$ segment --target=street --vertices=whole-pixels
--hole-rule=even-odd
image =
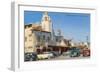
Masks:
[[[51,60],[49,61],[54,60],[64,60],[77,59],[86,59],[90,58],[90,56],[88,57],[81,57],[83,56],[76,57],[72,57],[66,56],[60,55],[62,56],[54,57],[56,58],[45,59],[46,61]]]

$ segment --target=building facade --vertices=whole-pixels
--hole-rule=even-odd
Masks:
[[[55,31],[54,31],[52,22],[50,17],[47,12],[44,12],[44,13],[41,20],[40,24],[36,24],[34,23],[26,25],[25,26],[25,52],[36,52],[38,46],[38,48],[49,46],[51,45],[52,46],[62,46],[66,47],[67,46],[64,40],[64,37],[62,35],[60,30],[59,30],[57,35],[55,35]]]

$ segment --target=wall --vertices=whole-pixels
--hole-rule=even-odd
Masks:
[[[11,56],[10,58],[11,50],[11,43],[10,45],[11,41],[11,1],[15,1],[13,0],[1,0],[0,3],[0,73],[11,73],[13,72],[9,70],[10,66],[10,62],[11,60],[10,61]],[[97,48],[99,49],[95,51],[99,54],[98,55],[97,57],[100,57],[99,50],[100,52],[99,44],[100,38],[99,40],[100,34],[99,35],[100,28],[100,24],[99,26],[100,22],[99,20],[100,18],[100,6],[99,2],[100,4],[99,0],[33,0],[29,0],[31,1],[34,3],[32,4],[36,3],[41,4],[39,3],[44,4],[50,5],[50,4],[54,5],[58,5],[60,4],[65,6],[67,6],[65,5],[69,3],[69,5],[71,4],[75,4],[79,5],[79,4],[83,5],[87,5],[89,6],[91,5],[96,6],[97,10],[98,8],[97,13],[97,25],[96,23],[97,27],[97,31],[96,34],[98,34],[97,38],[95,38],[97,41],[96,48]],[[94,66],[90,66],[89,68],[89,66],[77,67],[70,67],[66,68],[62,67],[61,69],[56,68],[54,69],[49,69],[49,68],[45,70],[45,69],[43,70],[39,69],[41,70],[30,71],[28,72],[32,73],[55,73],[53,72],[58,73],[56,72],[60,73],[64,73],[62,72],[69,73],[73,73],[71,72],[78,73],[96,73],[100,72],[98,70],[100,67],[100,62],[99,64],[100,58],[98,58],[98,62],[97,60],[99,67]],[[30,1],[28,0],[26,0],[24,1]],[[25,73],[25,71],[23,72],[21,73]],[[21,1],[23,0],[18,0]],[[26,71],[27,72],[29,71]]]

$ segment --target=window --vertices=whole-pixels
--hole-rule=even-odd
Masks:
[[[29,37],[33,36],[31,35],[33,34],[29,34]]]
[[[45,17],[45,21],[49,20],[47,19],[49,18]]]
[[[30,49],[33,47],[31,46],[27,47]]]
[[[32,39],[28,40],[31,41],[32,41]]]
[[[47,37],[47,40],[50,41],[50,37]]]
[[[25,37],[25,41],[27,41],[27,37]]]
[[[58,39],[56,37],[56,42],[58,42]]]
[[[38,36],[38,42],[40,42],[40,36]]]
[[[43,35],[43,40],[45,40],[45,35]]]

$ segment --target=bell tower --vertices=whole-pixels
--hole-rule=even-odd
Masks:
[[[48,32],[52,32],[52,23],[50,17],[49,15],[48,17],[48,12],[45,11],[42,18],[41,25],[42,23],[42,28],[43,30]]]

